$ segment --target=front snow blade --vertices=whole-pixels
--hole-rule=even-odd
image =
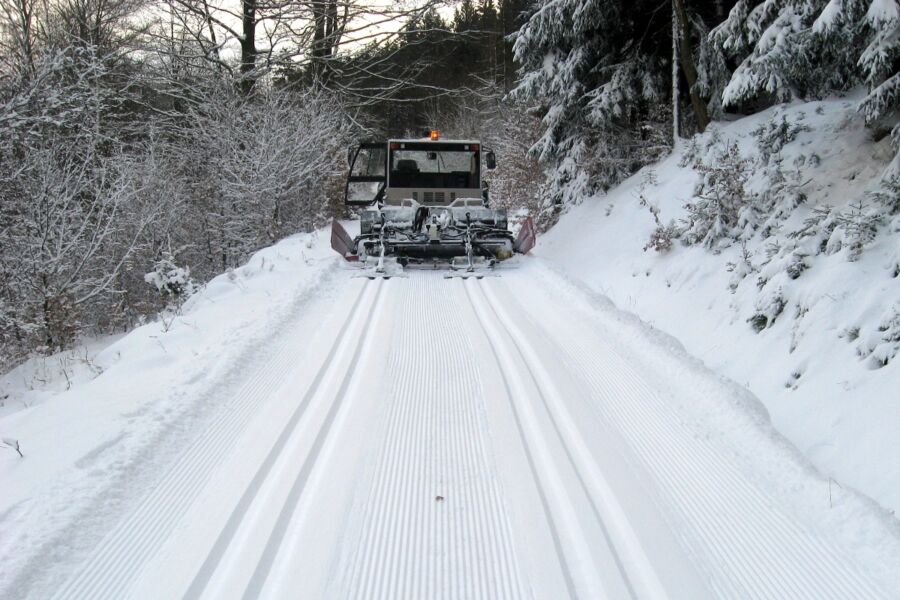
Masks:
[[[513,247],[515,252],[522,254],[527,254],[534,246],[536,242],[537,232],[532,217],[528,216],[523,223]]]
[[[353,240],[339,222],[338,220],[333,220],[332,224],[331,241],[331,247],[348,261],[357,261],[358,257],[355,253]]]

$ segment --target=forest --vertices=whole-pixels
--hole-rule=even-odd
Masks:
[[[547,229],[566,209],[610,188],[717,122],[751,114],[780,103],[859,91],[858,109],[873,140],[892,136],[894,153],[900,143],[900,8],[895,0],[515,0],[392,2],[331,0],[0,0],[0,367],[5,371],[31,356],[68,348],[82,336],[130,330],[216,276],[240,265],[253,252],[297,231],[312,231],[346,212],[342,204],[347,147],[357,140],[416,134],[432,126],[451,136],[476,136],[496,151],[499,165],[489,184],[496,204],[529,211]],[[759,227],[780,206],[781,196],[750,202],[734,195],[727,154],[704,174],[709,200],[693,205],[690,222],[675,228],[661,223],[654,242],[658,250],[673,240],[715,248],[716,240]],[[847,225],[866,237],[900,212],[900,183],[896,157],[870,212]],[[766,134],[773,145],[792,134],[777,127]]]

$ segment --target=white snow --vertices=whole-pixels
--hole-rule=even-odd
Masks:
[[[642,251],[655,225],[651,213],[637,201],[641,193],[659,209],[663,223],[682,216],[698,176],[693,169],[680,167],[678,154],[637,174],[607,195],[591,199],[562,217],[558,225],[542,238],[535,252],[610,298],[617,305],[672,335],[707,366],[743,385],[763,402],[777,428],[828,476],[870,496],[893,513],[900,508],[900,395],[900,359],[878,369],[873,354],[885,315],[900,306],[900,280],[894,270],[900,259],[900,236],[884,234],[864,250],[858,262],[848,262],[848,251],[806,257],[809,267],[795,280],[778,278],[760,292],[757,280],[773,278],[784,266],[765,264],[766,249],[757,237],[747,243],[757,272],[741,280],[734,294],[728,291],[736,276],[728,271],[728,263],[741,264],[741,248],[736,244],[716,255],[700,247],[676,246],[665,255]],[[797,169],[808,199],[784,225],[783,232],[800,227],[814,206],[845,208],[875,186],[892,155],[888,137],[875,144],[862,126],[853,99],[837,99],[772,109],[724,126],[720,124],[700,140],[701,151],[712,135],[737,142],[746,156],[757,152],[751,131],[777,114],[811,128],[782,150],[784,167]],[[772,326],[756,334],[747,320],[769,300],[778,282],[787,306]],[[766,183],[757,172],[749,186],[759,189]],[[652,169],[655,183],[644,183]],[[800,155],[808,159],[797,168]]]
[[[35,356],[0,377],[0,417],[34,406],[46,399],[93,379],[103,372],[107,365],[98,363],[97,357],[110,345],[119,340],[124,334],[116,333],[98,337],[81,340],[75,348],[47,356]]]
[[[766,252],[750,239],[742,278],[724,268],[740,250],[675,247],[663,256],[641,252],[655,224],[640,194],[656,207],[664,222],[678,216],[698,177],[674,156],[602,197],[586,199],[541,240],[536,255],[505,262],[496,278],[445,279],[440,272],[411,271],[389,280],[359,277],[328,248],[328,234],[296,235],[256,254],[246,265],[215,279],[188,300],[181,311],[130,333],[89,355],[103,369],[0,418],[0,439],[23,450],[0,448],[0,597],[29,598],[375,598],[892,598],[900,587],[900,526],[888,509],[897,501],[898,361],[873,369],[879,324],[898,286],[890,268],[897,257],[896,236],[881,236],[850,263],[850,248],[813,256],[798,279],[783,279]],[[862,134],[852,102],[839,100],[779,109],[810,126],[779,153],[811,178],[804,185],[810,204],[847,205],[872,183],[891,153]],[[755,147],[750,134],[771,112],[723,126],[707,137],[734,138],[747,153]],[[755,334],[746,319],[763,308],[775,322]],[[819,159],[793,162],[814,149]],[[806,207],[785,222],[795,227]]]
[[[817,33],[826,33],[838,25],[838,19],[843,18],[845,9],[844,0],[829,0],[828,4],[824,8],[816,19],[813,24],[812,30]]]
[[[877,26],[894,22],[900,21],[900,4],[895,0],[872,0],[866,14],[866,20],[870,25]]]
[[[99,539],[39,565],[57,576],[24,568],[7,588],[33,598],[280,598],[300,590],[309,598],[516,598],[729,597],[888,598],[898,582],[899,541],[888,517],[852,491],[830,485],[772,429],[754,397],[705,369],[670,338],[655,332],[535,259],[519,261],[496,278],[460,280],[425,271],[386,281],[351,277],[347,271],[330,271],[334,283],[270,338],[270,357],[216,395],[215,409],[158,474],[137,502],[102,506],[106,513],[119,514]],[[34,454],[38,464],[52,453],[45,449]],[[124,444],[116,439],[101,454]],[[49,503],[39,495],[30,506]]]

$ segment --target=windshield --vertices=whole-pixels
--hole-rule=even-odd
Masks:
[[[451,144],[441,145],[435,144],[391,143],[391,155],[390,188],[479,188],[479,148],[477,144]]]
[[[353,162],[351,173],[351,177],[379,177],[383,178],[385,173],[385,157],[386,145],[362,145],[358,150]]]

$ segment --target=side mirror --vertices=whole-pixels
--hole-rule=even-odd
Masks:
[[[496,159],[495,154],[491,149],[485,153],[485,165],[488,170],[492,170],[496,168]]]

